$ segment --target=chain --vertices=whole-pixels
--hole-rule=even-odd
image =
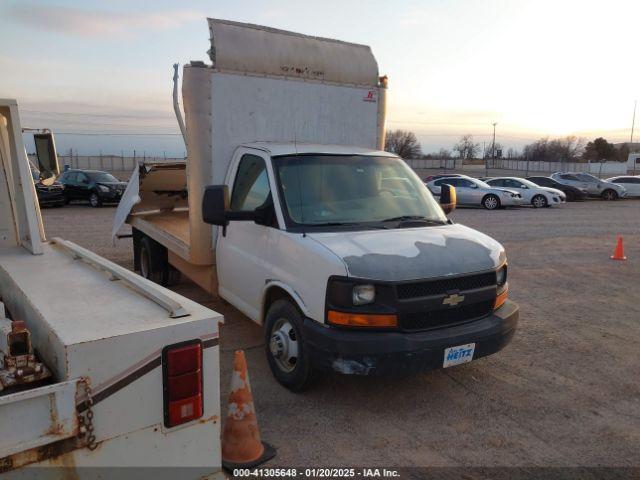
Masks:
[[[78,437],[86,439],[86,447],[92,451],[96,449],[98,445],[97,444],[94,432],[93,419],[94,414],[92,409],[93,405],[93,401],[91,389],[88,379],[82,378],[79,383],[84,389],[85,400],[87,407],[84,413],[78,413],[79,426],[79,432]]]

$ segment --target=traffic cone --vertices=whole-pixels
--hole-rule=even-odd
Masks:
[[[240,468],[253,468],[274,457],[276,452],[271,446],[261,441],[251,390],[244,351],[236,350],[234,357],[234,364],[231,382],[231,391],[229,397],[228,413],[223,430],[222,441],[222,466],[229,471]]]
[[[614,253],[611,257],[611,259],[616,260],[626,260],[627,258],[624,254],[623,243],[622,236],[618,236],[617,239],[617,244]]]

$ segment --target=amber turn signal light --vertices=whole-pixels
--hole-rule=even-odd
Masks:
[[[375,314],[362,314],[341,312],[330,310],[328,313],[328,322],[335,325],[355,327],[397,327],[397,315]]]
[[[504,304],[508,297],[508,288],[506,285],[505,287],[497,296],[494,305],[494,310],[498,309],[499,308]]]

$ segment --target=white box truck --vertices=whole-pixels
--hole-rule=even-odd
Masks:
[[[141,277],[73,243],[58,238],[46,243],[36,193],[24,147],[16,100],[0,100],[0,478],[103,478],[116,472],[118,478],[221,478],[218,322],[223,321],[221,315]]]
[[[504,248],[488,236],[448,220],[442,208],[403,160],[383,150],[386,88],[386,77],[379,77],[376,60],[367,46],[302,35],[259,26],[209,19],[211,37],[210,66],[198,61],[184,68],[182,91],[185,120],[183,124],[174,90],[178,120],[184,133],[188,156],[186,163],[143,165],[135,171],[116,215],[114,235],[126,220],[133,228],[134,261],[143,276],[167,284],[178,270],[209,292],[221,296],[265,329],[266,355],[276,380],[292,390],[303,389],[318,369],[351,374],[403,374],[464,363],[499,351],[513,338],[518,319],[518,306],[507,299],[507,262]],[[441,201],[447,203],[455,191],[446,187]]]

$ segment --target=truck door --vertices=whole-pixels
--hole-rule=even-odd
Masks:
[[[226,236],[219,232],[216,249],[216,260],[220,295],[242,311],[255,321],[259,321],[262,288],[269,277],[268,262],[268,254],[269,238],[273,231],[272,227],[257,224],[251,221],[233,221],[226,227]],[[266,159],[259,151],[240,149],[236,154],[229,173],[229,184],[231,188],[230,209],[234,211],[253,211],[257,207],[273,203],[267,168]],[[274,226],[278,228],[274,210]]]

